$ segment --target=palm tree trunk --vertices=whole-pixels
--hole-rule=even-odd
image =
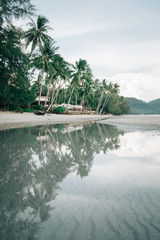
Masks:
[[[51,102],[49,106],[50,108],[49,109],[50,109],[53,101],[54,93],[56,88],[56,84],[58,80],[58,76],[53,86],[51,100]],[[48,110],[48,108],[46,112],[50,110]]]
[[[42,90],[42,85],[44,77],[45,67],[45,63],[43,66],[42,75],[40,88],[39,97],[38,105],[40,105],[40,102]]]
[[[108,102],[111,96],[110,94],[107,98],[106,96],[106,98],[103,105],[101,111],[100,109],[100,114],[101,114],[104,108]]]
[[[82,97],[80,105],[83,105],[84,104],[84,100],[86,92],[86,88],[85,90]]]
[[[54,102],[54,101],[56,98],[57,97],[58,97],[59,92],[61,88],[63,85],[63,83],[64,85],[67,80],[67,77],[64,82],[60,85],[59,86],[57,92],[54,97],[54,99],[52,94],[52,99],[50,104],[47,110],[46,109],[46,114],[50,109],[51,107]],[[54,89],[54,91],[55,91],[55,90]]]
[[[67,110],[70,103],[71,99],[71,98],[76,86],[76,83],[73,88],[69,99],[67,104],[67,108],[66,108]]]
[[[51,82],[53,78],[54,74],[52,74],[49,82],[48,87],[47,95],[45,100],[44,107],[46,107],[46,105],[50,91],[50,88]]]
[[[98,112],[102,102],[103,97],[105,90],[103,87],[102,91],[99,101],[96,111],[97,114]]]
[[[75,93],[75,105],[77,105],[77,95]]]

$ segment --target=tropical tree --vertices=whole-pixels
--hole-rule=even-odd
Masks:
[[[107,87],[106,80],[104,79],[102,83],[101,90],[102,88],[101,93],[101,95],[99,99],[98,105],[96,111],[97,114],[98,112],[100,107],[103,99],[103,97]]]
[[[86,72],[88,65],[87,66],[87,61],[82,59],[79,59],[79,61],[75,63],[75,67],[74,65],[72,65],[73,71],[71,85],[72,89],[68,102],[67,107],[67,109],[69,105],[71,100],[72,95],[76,87],[76,86],[80,86],[80,83],[81,85],[83,78],[84,80],[84,75]]]
[[[110,83],[106,86],[106,91],[107,91],[103,105],[100,111],[100,115],[102,113],[110,98],[113,93],[116,94],[120,93],[119,92],[119,86],[116,82],[116,84]]]
[[[36,23],[35,23],[32,18],[30,23],[26,24],[30,26],[30,29],[25,33],[24,37],[26,40],[26,47],[28,47],[31,43],[31,52],[33,52],[37,46],[42,51],[43,46],[44,42],[48,39],[51,40],[51,37],[48,35],[47,34],[48,30],[52,28],[47,25],[48,21],[49,22],[47,18],[43,16],[39,15],[37,19]]]
[[[65,85],[66,82],[69,81],[70,75],[71,77],[70,64],[67,62],[66,62],[62,56],[56,53],[52,59],[52,60],[51,64],[53,68],[54,68],[56,72],[54,76],[54,83],[52,85],[52,89],[51,100],[50,105],[49,105],[47,110],[45,111],[47,112],[49,111],[58,95],[63,85]],[[57,90],[56,92],[56,88],[57,86]]]
[[[49,75],[48,73],[45,79],[45,83],[47,86],[47,93],[44,105],[45,108],[49,97],[49,96],[51,88],[51,83],[52,85],[54,75],[56,74],[56,70],[52,67],[52,64],[50,64],[50,66]]]
[[[32,5],[30,0],[1,0],[0,3],[0,25],[6,20],[8,22],[9,22],[14,18],[19,18],[27,16],[33,15],[35,9],[34,5]]]
[[[55,51],[59,48],[54,46],[54,41],[50,40],[51,39],[47,39],[44,41],[44,45],[42,46],[40,51],[32,58],[32,63],[31,61],[30,67],[34,67],[38,69],[42,69],[42,74],[40,86],[39,97],[38,105],[40,105],[41,94],[42,92],[42,87],[44,80],[44,76],[45,72],[49,72],[49,71],[51,68],[52,67],[50,63],[55,53]]]
[[[83,105],[84,103],[86,93],[87,95],[87,90],[90,88],[93,83],[92,76],[93,78],[92,72],[89,66],[87,66],[86,72],[84,74],[83,78],[83,82],[82,82],[84,90],[80,105]]]
[[[28,55],[23,52],[23,46],[21,42],[21,39],[23,35],[23,30],[16,28],[12,25],[9,26],[5,28],[0,28],[0,43],[1,41],[0,48],[0,74],[1,78],[0,85],[0,99],[1,107],[9,108],[9,105],[21,105],[21,101],[27,105],[34,100],[34,93],[33,98],[29,96],[30,88],[29,73],[27,69],[29,61]]]
[[[1,107],[5,108],[15,104],[20,106],[22,100],[22,104],[28,105],[34,99],[34,95],[30,91],[30,76],[29,72],[27,68],[29,60],[28,55],[23,51],[24,47],[21,41],[24,33],[22,29],[14,26],[11,21],[15,18],[27,17],[33,14],[35,9],[33,5],[31,4],[30,0],[0,0],[0,61],[0,74],[1,78],[0,85],[0,103]]]

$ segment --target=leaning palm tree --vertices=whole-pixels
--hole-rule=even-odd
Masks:
[[[104,78],[102,85],[102,89],[100,98],[98,104],[96,111],[97,114],[102,103],[103,98],[107,85],[106,86],[106,81]]]
[[[47,39],[44,43],[44,44],[41,49],[42,50],[38,52],[35,57],[33,57],[32,61],[30,66],[38,69],[42,69],[42,75],[41,79],[40,86],[39,98],[38,105],[40,105],[40,102],[42,90],[42,84],[43,86],[45,72],[48,72],[50,68],[50,62],[54,55],[56,50],[59,48],[54,46],[54,41]]]
[[[45,82],[47,86],[47,93],[44,105],[45,108],[47,104],[47,103],[50,93],[51,87],[53,83],[53,78],[56,74],[56,70],[52,65],[52,63],[50,63],[49,69],[49,73],[46,77]]]
[[[31,52],[33,52],[37,46],[41,51],[42,49],[43,43],[44,43],[46,39],[51,39],[51,38],[47,33],[48,30],[51,29],[47,24],[49,22],[47,18],[39,15],[37,19],[36,23],[35,23],[32,18],[30,23],[27,24],[31,27],[30,28],[25,34],[24,37],[26,40],[26,47],[28,47],[31,43]]]
[[[116,94],[120,93],[119,92],[119,86],[116,82],[116,84],[109,83],[109,86],[108,84],[106,88],[107,92],[106,97],[104,101],[103,105],[100,111],[100,115],[102,113],[105,107],[109,101],[113,93]]]
[[[49,111],[55,101],[56,97],[57,98],[60,91],[63,85],[65,85],[68,80],[69,80],[71,74],[70,67],[69,69],[70,64],[63,59],[60,54],[55,54],[55,55],[52,60],[52,65],[56,71],[54,84],[52,85],[52,89],[51,100],[50,105],[49,105],[47,110],[45,111],[47,112]],[[57,86],[57,91],[56,89]]]
[[[51,76],[50,79],[48,87],[48,96],[46,97],[45,106],[46,107],[47,98],[49,95],[50,89],[49,89],[51,84],[52,95],[51,93],[51,101],[48,109],[47,110],[48,112],[51,107],[51,104],[54,100],[54,95],[56,88],[57,83],[58,85],[58,78],[61,74],[59,73],[61,72],[64,59],[59,54],[55,54],[52,58],[50,64],[50,72],[49,72]]]
[[[93,77],[92,72],[89,66],[88,65],[85,74],[84,72],[83,85],[84,90],[80,105],[83,105],[84,103],[85,97],[87,93],[87,91],[91,86],[93,83],[93,79],[92,79]]]
[[[87,61],[85,60],[79,59],[78,63],[77,61],[75,65],[76,66],[72,65],[73,71],[71,85],[72,89],[71,94],[68,101],[67,105],[67,109],[70,103],[71,99],[71,98],[76,87],[76,86],[80,86],[81,83],[84,77],[84,73],[86,72],[88,65],[87,66]]]

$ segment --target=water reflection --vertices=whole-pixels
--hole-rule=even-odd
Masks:
[[[1,164],[0,173],[0,233],[1,239],[24,240],[30,240],[39,239],[39,237],[36,238],[41,226],[40,224],[46,221],[50,216],[50,212],[54,211],[54,205],[49,203],[56,199],[59,187],[59,183],[69,174],[74,172],[82,178],[88,175],[92,167],[94,156],[101,153],[106,154],[108,150],[118,149],[120,146],[119,135],[123,135],[123,131],[119,130],[114,127],[100,124],[88,124],[86,125],[65,126],[59,125],[52,127],[18,129],[9,131],[0,132],[1,145],[0,146],[0,166]]]

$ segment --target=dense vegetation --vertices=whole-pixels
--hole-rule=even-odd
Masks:
[[[130,106],[131,112],[133,114],[160,114],[160,99],[157,99],[150,102],[145,102],[141,100],[134,98],[127,98]]]
[[[22,18],[23,17],[29,17],[34,14],[35,8],[29,0],[17,0],[13,1],[0,0],[0,74],[1,78],[0,85],[0,108],[9,110],[16,109],[29,109],[37,96],[39,97],[38,104],[39,109],[41,106],[41,95],[46,96],[46,100],[43,107],[45,108],[47,112],[51,110],[54,103],[63,103],[79,105],[96,110],[97,113],[109,113],[118,114],[129,113],[130,109],[127,100],[123,97],[119,96],[119,85],[104,80],[94,79],[91,68],[85,59],[80,59],[73,64],[68,63],[58,52],[58,48],[56,45],[54,40],[48,34],[49,27],[47,18],[43,16],[38,16],[36,22],[35,22],[30,18],[28,25],[28,30],[26,31],[13,25],[13,20]],[[37,79],[34,77],[38,75]]]

